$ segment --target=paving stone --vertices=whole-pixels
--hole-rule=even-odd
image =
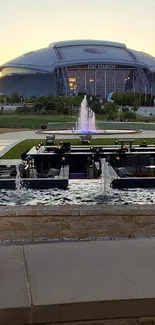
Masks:
[[[0,309],[27,307],[30,306],[29,294],[28,291],[26,275],[23,254],[20,246],[1,246],[0,249]]]
[[[25,252],[29,273],[34,305],[44,304],[61,303],[101,300],[140,298],[148,297],[155,298],[155,277],[154,273],[155,263],[155,257],[154,253],[155,247],[155,240],[118,241],[114,242],[107,241],[103,242],[79,242],[50,244],[29,246],[25,246]]]

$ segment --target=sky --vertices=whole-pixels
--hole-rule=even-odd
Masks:
[[[51,42],[75,39],[90,39],[116,41],[124,43],[130,48],[143,51],[155,56],[155,0],[0,0],[0,39],[1,43],[0,50],[0,65],[24,53],[48,46]]]

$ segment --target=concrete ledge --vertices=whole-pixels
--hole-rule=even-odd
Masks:
[[[6,309],[0,309],[0,324],[3,325],[24,325],[31,324],[30,318],[31,320],[31,315],[30,308],[21,308],[23,307],[15,308],[9,308],[9,307]]]
[[[57,216],[104,216],[109,215],[122,216],[127,215],[135,217],[134,216],[146,215],[155,216],[155,204],[149,204],[141,205],[135,204],[130,205],[49,205],[45,206],[39,205],[31,206],[0,206],[0,216]]]
[[[145,316],[149,316],[155,317],[155,299],[142,299],[140,300],[126,300],[118,301],[120,300],[94,302],[84,303],[56,305],[50,306],[40,306],[32,308],[32,314],[31,319],[33,324],[46,324],[50,323],[54,324],[58,323],[88,321],[116,319],[129,318],[137,318]]]
[[[133,325],[138,324],[149,325],[154,324],[155,318],[155,294],[154,271],[155,260],[154,255],[155,239],[150,240],[128,241],[117,242],[65,243],[52,244],[30,245],[22,247],[16,246],[1,247],[0,254],[1,267],[0,288],[0,325],[13,325],[44,324],[48,325],[52,324],[77,325]],[[23,292],[22,288],[26,288],[25,293]],[[24,254],[19,254],[20,249]],[[2,258],[7,254],[7,259]],[[22,280],[19,281],[19,274]]]
[[[145,317],[139,317],[127,318],[129,317],[121,318],[118,317],[113,319],[111,314],[110,318],[102,318],[103,311],[101,314],[99,307],[97,302],[95,307],[93,303],[86,306],[79,304],[78,308],[74,306],[60,306],[62,307],[56,306],[40,307],[28,309],[21,309],[23,308],[13,310],[9,309],[5,310],[0,310],[0,325],[27,325],[31,324],[36,325],[42,324],[43,325],[74,325],[138,325],[150,325],[155,324],[155,316]],[[92,307],[92,315],[95,311],[93,318],[88,318],[88,313],[86,319],[80,320],[77,321],[75,316],[73,316],[73,311],[79,312],[81,314],[81,318],[85,314],[86,317],[86,311],[88,307]],[[139,303],[139,307],[142,308],[145,301]],[[95,320],[94,317],[97,312],[100,312],[98,317]],[[99,302],[101,309],[103,306],[103,302]],[[131,303],[128,307],[126,303],[126,308],[132,308]],[[62,313],[61,317],[58,316],[58,313]],[[68,318],[73,320],[69,321],[68,322]],[[68,317],[70,313],[72,317]],[[61,321],[57,320],[61,318]],[[118,306],[118,304],[115,305]],[[67,319],[67,321],[64,320]]]
[[[65,205],[55,205],[53,206],[13,206],[0,207],[0,240],[11,240],[18,241],[22,240],[35,242],[46,239],[57,239],[61,240],[65,238],[70,239],[86,239],[104,237],[127,237],[132,238],[139,236],[155,236],[155,205],[137,205],[117,206],[97,205],[93,206]]]

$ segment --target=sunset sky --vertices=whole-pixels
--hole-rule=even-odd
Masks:
[[[92,39],[116,41],[125,43],[128,47],[149,53],[155,56],[155,0],[0,0],[0,23],[1,21],[0,34],[1,43],[0,52],[0,64],[5,62],[26,52],[48,46],[51,42],[63,40],[78,39]]]

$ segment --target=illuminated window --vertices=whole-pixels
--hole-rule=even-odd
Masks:
[[[70,77],[69,80],[69,82],[75,82],[76,80],[76,78],[74,78]]]
[[[24,68],[10,67],[6,67],[2,69],[1,73],[1,77],[14,74],[27,74],[40,73],[44,73],[44,72],[37,70],[30,69]]]

